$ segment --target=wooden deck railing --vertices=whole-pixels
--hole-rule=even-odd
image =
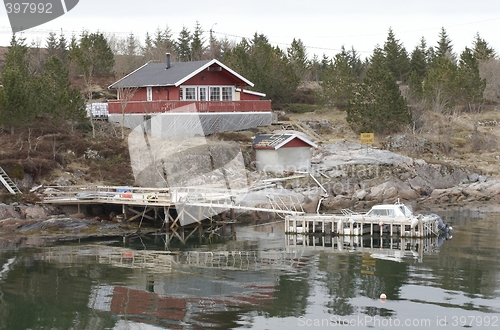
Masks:
[[[124,113],[129,114],[139,113],[142,114],[172,112],[201,112],[205,113],[222,112],[267,112],[271,111],[271,101],[267,100],[249,101],[251,100],[239,101],[149,101],[131,101],[123,103],[119,100],[108,100],[108,108],[109,114],[122,114],[122,107],[124,106]]]

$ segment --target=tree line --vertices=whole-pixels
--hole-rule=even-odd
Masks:
[[[443,27],[436,46],[428,46],[424,37],[413,51],[408,52],[390,28],[384,45],[375,47],[371,56],[363,60],[353,46],[350,50],[342,47],[340,52],[331,58],[308,55],[307,48],[300,39],[294,39],[286,49],[273,45],[265,35],[255,33],[252,38],[243,38],[238,42],[225,38],[217,38],[211,30],[207,41],[203,29],[197,21],[193,33],[185,26],[175,39],[169,27],[147,35],[143,41],[132,34],[123,38],[84,31],[78,38],[73,35],[69,41],[63,35],[49,34],[43,56],[33,51],[37,47],[28,47],[23,39],[13,37],[1,73],[3,87],[0,91],[0,125],[13,127],[28,123],[39,114],[80,121],[84,114],[84,102],[93,98],[92,87],[96,76],[113,75],[118,79],[149,61],[165,61],[165,53],[170,53],[173,61],[193,61],[207,59],[218,59],[253,82],[255,90],[266,93],[276,109],[298,103],[345,109],[350,127],[357,132],[369,131],[387,133],[398,131],[409,125],[418,126],[421,111],[431,111],[446,114],[462,111],[474,112],[481,111],[486,101],[498,102],[500,98],[500,66],[496,52],[477,33],[471,45],[458,54],[454,52],[452,42]],[[78,92],[70,83],[71,77],[83,77],[85,87]],[[301,88],[306,81],[317,87],[310,89]]]

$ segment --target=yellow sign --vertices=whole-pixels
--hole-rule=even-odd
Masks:
[[[374,133],[361,133],[360,136],[360,140],[361,144],[374,144]]]

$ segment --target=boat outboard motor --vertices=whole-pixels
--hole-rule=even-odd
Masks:
[[[448,233],[450,232],[452,228],[443,222],[440,216],[436,214],[431,214],[430,216],[436,217],[436,218],[438,222],[438,229],[446,233]]]

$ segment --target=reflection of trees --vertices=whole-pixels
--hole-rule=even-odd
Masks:
[[[498,254],[499,244],[498,240],[499,228],[499,217],[490,214],[483,218],[476,218],[481,214],[471,213],[448,212],[443,218],[452,220],[454,228],[452,240],[454,244],[443,244],[440,249],[439,258],[427,259],[426,265],[432,269],[433,276],[431,285],[436,286],[436,282],[445,290],[458,290],[471,297],[479,294],[489,298],[498,298]],[[416,278],[421,283],[429,285],[428,277]]]
[[[353,315],[357,313],[358,306],[352,305],[351,300],[356,297],[363,296],[373,299],[377,299],[381,293],[385,293],[393,299],[398,297],[400,289],[406,281],[408,276],[407,267],[406,263],[400,263],[384,260],[374,259],[365,255],[357,253],[349,254],[324,254],[320,255],[319,270],[326,272],[323,280],[330,296],[331,300],[327,305],[330,314],[341,316]],[[372,316],[377,315],[386,316],[392,314],[392,312],[384,309],[373,309],[358,311]]]
[[[275,287],[273,306],[269,311],[270,316],[285,317],[294,316],[292,317],[297,317],[304,315],[307,305],[307,301],[310,294],[311,284],[310,280],[308,278],[309,266],[307,266],[302,273],[281,275],[278,282]]]
[[[118,281],[124,278],[124,270],[89,264],[73,264],[69,266],[62,264],[53,264],[33,259],[32,250],[20,252],[16,263],[2,281],[3,301],[8,302],[1,305],[2,320],[0,324],[2,329],[98,329],[113,328],[116,321],[109,314],[98,312],[88,308],[89,297],[94,281],[104,277],[112,277]]]

